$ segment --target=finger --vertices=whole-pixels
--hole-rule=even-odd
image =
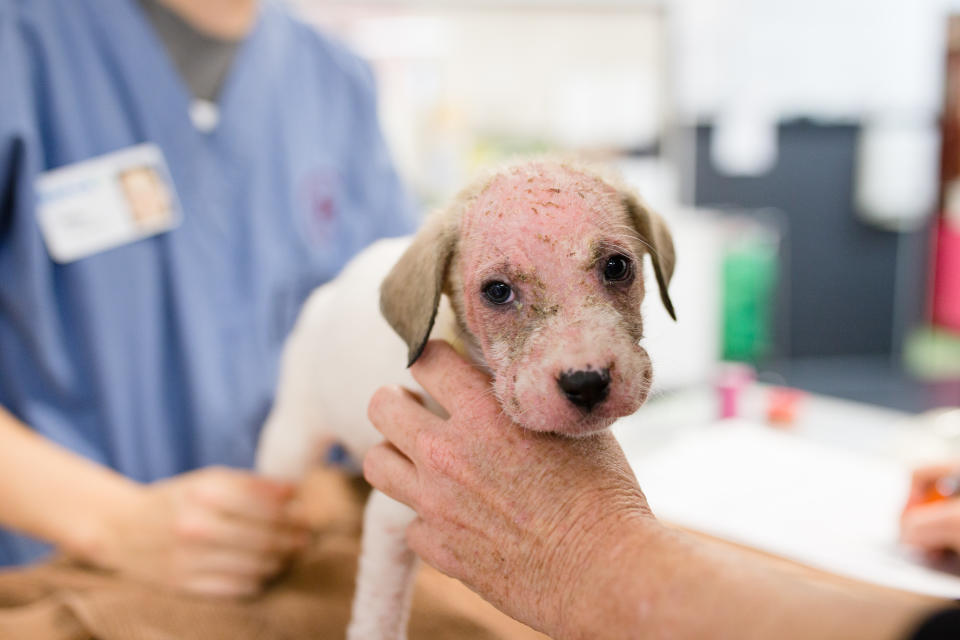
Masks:
[[[441,565],[445,565],[438,556],[436,552],[437,548],[434,543],[435,537],[429,526],[419,517],[408,525],[405,535],[407,546],[418,555],[421,559],[439,570],[443,571]]]
[[[365,457],[363,463],[364,476],[370,484],[384,493],[416,510],[416,501],[418,481],[416,469],[413,463],[395,447],[389,443],[381,443],[370,450]]]
[[[408,457],[413,454],[418,433],[423,429],[440,422],[439,418],[425,408],[407,392],[397,385],[378,389],[372,398],[368,407],[368,417],[377,429],[394,445]]]
[[[246,485],[250,491],[257,493],[262,499],[280,502],[289,501],[296,493],[299,485],[295,482],[289,481],[258,474],[248,470],[225,467],[213,467],[206,470],[212,475],[222,478],[231,479],[235,482]]]
[[[927,465],[916,469],[912,472],[911,484],[911,498],[921,498],[931,485],[941,478],[960,472],[960,465],[955,461]]]
[[[282,554],[256,553],[244,552],[231,549],[207,547],[194,553],[189,562],[192,566],[191,572],[197,576],[222,575],[227,575],[258,580],[265,580],[279,573],[286,563],[288,556]]]
[[[407,546],[425,562],[445,574],[460,579],[465,577],[459,569],[459,559],[449,551],[449,547],[441,543],[440,538],[434,530],[421,519],[417,518],[407,527],[405,535]]]
[[[235,575],[225,574],[210,574],[193,577],[183,582],[180,586],[183,590],[196,594],[210,597],[233,598],[251,597],[260,592],[262,588],[261,582],[255,579],[239,577]]]
[[[236,517],[258,521],[268,524],[290,523],[286,506],[295,491],[295,486],[245,472],[223,469],[218,469],[193,485],[191,495],[200,503]]]
[[[422,354],[410,369],[413,376],[433,398],[449,413],[455,408],[465,392],[477,394],[486,394],[490,385],[489,377],[458,354],[448,343],[438,340],[431,340],[427,344]]]
[[[947,548],[960,549],[960,500],[951,500],[943,503],[917,506],[905,513],[902,520],[901,538],[904,543],[928,550]]]
[[[180,517],[178,524],[178,532],[185,541],[231,549],[259,553],[289,553],[303,548],[310,542],[310,536],[308,532],[282,525],[270,525],[255,521],[237,518],[212,509],[194,509]]]

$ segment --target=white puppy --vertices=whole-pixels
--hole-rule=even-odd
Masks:
[[[673,242],[660,217],[646,209],[633,194],[591,170],[554,160],[514,165],[490,175],[459,194],[450,208],[431,217],[415,237],[377,242],[354,259],[335,280],[312,293],[285,347],[276,401],[261,438],[257,466],[263,473],[295,480],[317,459],[318,447],[338,440],[357,462],[381,439],[366,417],[368,401],[378,387],[392,383],[420,390],[403,365],[415,362],[429,337],[445,339],[491,374],[493,390],[505,413],[522,427],[574,436],[588,435],[609,426],[617,418],[634,412],[646,398],[652,375],[649,357],[639,344],[643,329],[640,308],[644,295],[642,257],[650,254],[664,306],[674,315],[667,288],[674,266]],[[374,491],[365,511],[362,554],[348,639],[353,640],[401,639],[405,637],[416,560],[405,544],[404,531],[415,515],[407,508]],[[443,415],[443,410],[427,399],[433,410]]]

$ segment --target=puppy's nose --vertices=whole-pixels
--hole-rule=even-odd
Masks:
[[[608,397],[610,378],[609,369],[596,370],[589,369],[588,370],[570,371],[561,374],[558,379],[558,383],[565,396],[576,406],[588,411]]]

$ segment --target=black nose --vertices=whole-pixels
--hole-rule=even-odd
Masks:
[[[609,369],[597,370],[567,371],[559,376],[558,383],[561,389],[569,400],[576,406],[589,411],[595,406],[605,400],[608,396],[610,379]]]

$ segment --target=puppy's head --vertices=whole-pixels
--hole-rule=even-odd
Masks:
[[[672,317],[675,313],[667,289],[676,261],[671,237],[659,216],[645,208],[634,195],[590,170],[560,162],[540,161],[508,167],[464,190],[449,209],[431,217],[383,283],[380,306],[387,320],[408,345],[410,365],[418,358],[429,336],[441,295],[447,293],[463,329],[473,338],[494,378],[494,390],[505,412],[521,427],[580,436],[608,427],[616,418],[633,413],[645,401],[653,374],[649,357],[639,343],[644,330],[640,310],[644,294],[642,259],[650,254],[663,304]]]

